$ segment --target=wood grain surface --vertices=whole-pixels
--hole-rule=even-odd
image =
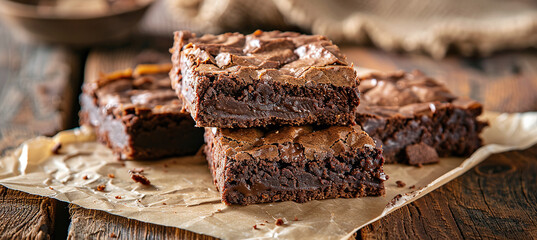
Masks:
[[[110,239],[114,238],[121,239],[192,239],[211,240],[216,238],[195,233],[177,228],[145,223],[139,221],[113,215],[102,211],[85,209],[74,205],[70,205],[71,225],[69,231],[68,239]]]
[[[493,155],[477,166],[460,177],[452,181],[414,202],[392,213],[386,217],[361,229],[359,237],[363,239],[524,239],[537,239],[537,144],[528,149],[520,151],[512,151]]]
[[[51,135],[64,128],[70,124],[72,114],[71,110],[79,83],[70,81],[76,73],[73,66],[78,65],[78,57],[68,50],[58,47],[52,47],[41,45],[32,45],[22,44],[12,38],[5,28],[0,25],[0,74],[2,80],[0,84],[0,129],[3,129],[2,136],[12,130]]]
[[[0,185],[0,220],[0,239],[50,239],[54,230],[55,217],[55,213],[57,206],[57,201],[49,198],[41,197],[21,192],[8,189]]]
[[[79,62],[79,57],[67,49],[38,45],[31,45],[23,44],[13,38],[6,28],[0,22],[0,155],[6,154],[27,139],[37,135],[51,135],[74,124],[72,119],[79,82],[75,82],[79,70],[76,66]],[[62,232],[54,235],[54,229],[67,224],[56,224],[55,218],[62,215],[63,208],[61,203],[53,199],[27,194],[0,186],[0,239],[49,239],[55,236],[66,235]]]

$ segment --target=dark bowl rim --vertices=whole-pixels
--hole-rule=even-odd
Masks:
[[[38,7],[27,4],[19,3],[12,0],[0,0],[0,13],[4,15],[10,15],[16,17],[21,17],[37,19],[56,19],[71,20],[94,19],[114,16],[123,14],[131,12],[141,11],[146,9],[153,4],[157,0],[149,0],[141,1],[140,4],[129,8],[126,8],[115,11],[107,11],[106,13],[98,14],[82,14],[78,13],[74,14],[59,14],[52,11],[38,11]],[[52,9],[54,7],[48,7]]]

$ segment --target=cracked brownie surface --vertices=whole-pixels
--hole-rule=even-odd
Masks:
[[[483,144],[479,135],[483,128],[489,124],[476,119],[483,111],[482,105],[476,101],[466,98],[454,96],[444,85],[418,71],[409,73],[401,71],[389,73],[371,73],[361,76],[360,90],[362,94],[362,102],[358,109],[356,121],[367,133],[382,145],[387,163],[401,162],[416,165],[436,162],[440,159],[429,156],[435,156],[428,147],[432,147],[440,157],[449,156],[466,156],[472,153]],[[407,156],[409,152],[428,152],[427,158],[415,158]]]
[[[100,141],[106,144],[122,159],[142,159],[195,153],[203,143],[203,129],[195,128],[195,123],[188,113],[184,111],[182,102],[170,87],[170,80],[167,74],[171,67],[170,63],[160,65],[140,65],[133,70],[129,69],[118,71],[107,75],[103,75],[98,79],[86,82],[83,87],[83,92],[80,98],[81,106],[80,118],[81,124],[88,124],[95,127],[97,136]]]
[[[184,99],[185,107],[192,115],[199,127],[243,128],[273,125],[345,125],[354,122],[356,108],[359,103],[358,84],[354,68],[347,63],[346,59],[337,46],[323,36],[302,35],[297,33],[276,31],[270,32],[257,31],[249,36],[236,33],[228,33],[220,35],[206,35],[198,37],[188,31],[175,32],[175,42],[172,51],[173,68],[170,72],[172,86],[180,97]]]
[[[205,138],[207,143],[205,150],[213,176],[215,184],[222,194],[222,200],[227,204],[247,204],[290,200],[301,202],[317,199],[345,197],[343,198],[384,195],[384,181],[387,177],[383,171],[383,160],[381,150],[375,147],[374,141],[358,126],[340,126],[324,127],[310,126],[292,127],[283,127],[239,129],[206,128]]]

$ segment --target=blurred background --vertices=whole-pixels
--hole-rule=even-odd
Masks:
[[[325,35],[337,43],[355,66],[385,71],[418,69],[443,82],[458,95],[468,96],[482,102],[487,110],[506,112],[532,111],[537,109],[537,50],[537,0],[411,0],[405,1],[385,0],[170,0],[0,0],[0,129],[19,129],[23,132],[52,134],[61,129],[77,126],[78,96],[83,79],[95,79],[100,72],[109,72],[138,63],[170,62],[168,50],[173,43],[172,33],[177,30],[190,30],[199,34],[233,31],[249,33],[257,29],[291,31]]]
[[[199,34],[233,31],[249,33],[257,29],[291,31],[325,35],[337,43],[355,66],[385,71],[418,69],[442,81],[456,94],[470,97],[482,102],[487,110],[506,112],[532,111],[537,109],[537,53],[537,0],[410,0],[406,1],[384,0],[182,0],[0,0],[0,129],[20,128],[26,131],[51,134],[60,129],[77,126],[78,95],[83,80],[96,78],[99,72],[109,72],[141,62],[168,62],[170,58],[168,51],[172,44],[172,33],[177,30],[190,30]],[[55,122],[54,124],[38,122],[39,118]]]

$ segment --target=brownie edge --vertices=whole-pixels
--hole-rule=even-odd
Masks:
[[[303,126],[299,127],[288,127],[233,129],[205,128],[205,134],[206,146],[205,151],[215,185],[222,195],[222,201],[228,205],[233,204],[245,205],[259,203],[286,201],[307,202],[305,201],[335,198],[351,198],[369,196],[380,196],[385,194],[384,182],[387,178],[383,171],[384,160],[382,156],[382,149],[376,148],[374,142],[360,127],[336,126],[322,128],[313,126]]]

